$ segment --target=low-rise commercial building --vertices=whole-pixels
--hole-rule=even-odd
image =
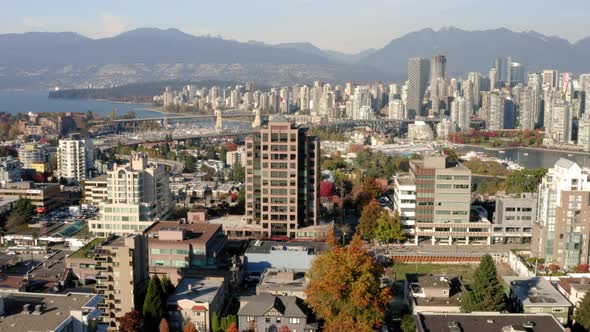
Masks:
[[[416,332],[423,332],[438,331],[461,332],[475,331],[482,332],[556,332],[565,331],[564,327],[551,314],[521,314],[505,313],[481,312],[475,313],[422,313],[414,315],[414,320],[416,324]]]
[[[149,253],[149,269],[151,274],[166,275],[175,285],[182,277],[184,271],[192,269],[214,269],[218,267],[218,260],[226,242],[226,238],[223,233],[220,225],[203,222],[199,223],[182,223],[171,221],[157,222],[145,231],[148,243]]]
[[[326,243],[322,242],[283,242],[260,240],[251,241],[245,253],[244,263],[247,271],[252,272],[262,272],[266,269],[271,267],[281,269],[307,270],[311,267],[311,263],[318,253],[327,249]]]
[[[174,293],[168,297],[167,303],[169,309],[168,314],[171,330],[181,330],[185,323],[190,322],[194,324],[198,331],[211,332],[211,320],[214,313],[220,313],[223,308],[223,304],[226,291],[226,284],[224,278],[184,278],[177,286]]]
[[[533,222],[536,216],[537,198],[536,194],[532,193],[523,193],[518,197],[496,197],[496,207],[493,219],[493,231],[492,235],[494,243],[518,243],[520,244],[531,243]]]
[[[59,184],[51,183],[34,183],[30,181],[7,183],[0,185],[0,197],[13,197],[26,198],[30,199],[35,207],[48,211],[53,209],[62,205],[62,195]]]
[[[511,301],[512,306],[517,312],[528,313],[545,313],[552,314],[561,324],[566,325],[573,308],[571,303],[567,300],[552,286],[550,282],[543,278],[535,277],[531,278],[513,277],[504,276],[504,280],[510,288],[509,300]]]
[[[36,331],[59,332],[81,331],[92,332],[99,331],[98,324],[98,319],[100,315],[98,305],[103,299],[101,295],[82,293],[53,294],[45,293],[11,292],[0,292],[0,314],[2,318],[0,322],[0,331]]]

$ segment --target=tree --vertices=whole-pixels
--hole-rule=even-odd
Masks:
[[[459,158],[455,150],[451,148],[445,148],[443,151],[446,157],[447,161],[452,162],[454,163],[459,161]]]
[[[167,275],[164,275],[161,280],[161,285],[163,294],[167,297],[169,295],[173,293],[175,288],[172,284],[170,280],[171,279],[168,279]]]
[[[165,295],[163,292],[160,280],[156,274],[150,279],[146,295],[143,306],[143,315],[147,321],[154,323],[158,323],[165,314],[166,306]]]
[[[125,314],[124,316],[117,319],[119,323],[119,332],[135,332],[140,330],[141,326],[141,315],[139,311],[135,310]]]
[[[214,312],[211,320],[212,332],[217,332],[221,331],[220,320],[220,316],[218,312]]]
[[[240,162],[236,162],[230,170],[229,174],[228,175],[228,179],[229,181],[233,181],[241,183],[245,183],[245,169],[241,164]]]
[[[579,303],[574,316],[576,323],[580,325],[586,329],[586,330],[590,330],[590,296],[588,292],[587,292]]]
[[[463,312],[484,311],[491,311],[498,312],[503,310],[506,305],[506,301],[504,291],[502,286],[498,279],[496,268],[493,260],[490,255],[486,255],[481,258],[478,269],[474,273],[474,280],[470,290],[466,295],[462,303],[461,309]]]
[[[396,210],[393,218],[387,211],[383,211],[380,216],[376,223],[376,228],[374,232],[375,238],[377,240],[385,243],[389,243],[393,241],[403,241],[405,238],[405,234],[402,228],[401,223],[401,219],[397,210]]]
[[[283,325],[279,328],[278,332],[291,332],[288,326],[287,325]]]
[[[190,155],[185,155],[184,158],[184,163],[185,169],[184,167],[184,172],[191,173],[195,171],[194,166],[194,157]]]
[[[239,332],[237,325],[238,324],[234,322],[232,323],[231,323],[226,331],[227,332]]]
[[[380,279],[384,269],[369,255],[360,236],[355,235],[347,248],[343,247],[336,247],[332,250],[325,251],[317,256],[308,272],[309,278],[309,285],[306,291],[308,304],[318,317],[326,321],[326,331],[339,331],[343,326],[352,327],[354,331],[371,331],[382,324],[387,304],[391,298],[389,290],[380,288]]]
[[[360,210],[373,199],[378,198],[382,192],[381,188],[378,185],[375,178],[369,177],[364,179],[362,183],[356,188],[356,192],[355,201],[357,208]]]
[[[402,319],[401,324],[401,328],[403,332],[414,332],[416,331],[416,327],[415,322],[412,315],[410,314],[406,314]]]
[[[193,323],[189,322],[186,322],[183,329],[183,332],[198,332],[198,331]]]
[[[373,239],[375,236],[375,231],[377,227],[377,221],[380,217],[382,213],[382,209],[378,201],[374,197],[363,209],[360,217],[358,226],[357,231],[366,239]]]
[[[507,178],[506,182],[507,190],[508,192],[515,193],[519,194],[525,192],[535,192],[538,190],[538,186],[547,172],[547,169],[543,168],[538,168],[534,169],[524,169],[512,172]]]
[[[159,332],[170,332],[169,324],[165,318],[162,318],[159,325]]]
[[[26,225],[31,222],[32,218],[36,211],[35,207],[30,199],[26,198],[19,198],[16,202],[14,208],[11,212],[6,221],[6,228],[12,230],[17,229]]]

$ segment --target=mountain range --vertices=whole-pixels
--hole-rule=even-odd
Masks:
[[[447,55],[447,70],[450,75],[460,77],[473,70],[487,74],[496,56],[509,56],[525,65],[528,72],[549,68],[577,73],[590,72],[590,36],[575,43],[553,36],[546,36],[536,32],[516,32],[503,28],[479,31],[469,31],[451,27],[436,31],[428,28],[409,33],[393,40],[381,49],[370,49],[353,55],[321,49],[307,42],[286,43],[274,45],[258,42],[243,42],[203,36],[194,36],[175,29],[143,28],[129,31],[110,38],[92,39],[73,32],[54,33],[36,32],[0,35],[0,89],[22,88],[29,89],[46,89],[54,86],[67,87],[111,86],[129,83],[163,80],[197,80],[253,81],[269,85],[308,83],[317,80],[332,82],[354,81],[359,83],[378,80],[403,82],[407,77],[407,61],[409,57],[418,56],[430,57],[440,52]]]

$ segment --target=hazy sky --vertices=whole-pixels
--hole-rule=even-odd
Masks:
[[[270,43],[308,41],[322,48],[350,52],[355,52],[372,47],[382,47],[392,39],[406,33],[427,27],[438,28],[450,26],[471,30],[505,27],[516,31],[533,30],[549,35],[557,35],[573,42],[590,35],[590,0],[570,0],[566,2],[555,0],[286,0],[125,0],[23,0],[13,1],[3,0],[11,4],[4,4],[0,13],[0,33],[35,31],[74,31],[93,38],[112,36],[127,30],[140,27],[176,28],[195,35],[210,34],[243,41],[254,40]]]

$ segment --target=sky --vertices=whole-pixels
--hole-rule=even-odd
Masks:
[[[145,0],[19,0],[3,6],[0,12],[0,34],[34,31],[48,31],[53,32],[72,31],[94,38],[110,37],[125,31],[142,27],[175,28],[194,35],[219,35],[224,38],[242,41],[254,40],[269,43],[296,42],[306,41],[324,49],[353,53],[370,48],[381,48],[393,39],[410,32],[429,27],[436,29],[451,26],[468,30],[492,29],[502,27],[517,31],[533,30],[548,35],[556,35],[574,42],[590,34],[590,4],[588,0],[569,0],[565,6],[562,1],[546,0],[327,0]]]

